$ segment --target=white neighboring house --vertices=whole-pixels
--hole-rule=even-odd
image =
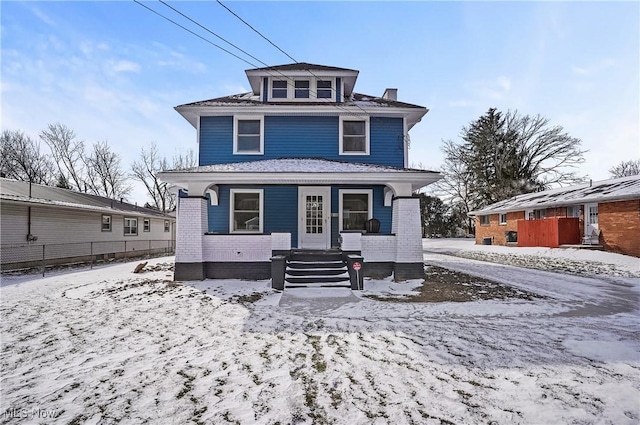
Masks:
[[[0,230],[1,240],[0,261],[3,270],[35,266],[40,266],[45,259],[47,265],[145,255],[149,253],[173,252],[175,243],[175,215],[161,212],[120,201],[70,190],[8,179],[0,178]]]

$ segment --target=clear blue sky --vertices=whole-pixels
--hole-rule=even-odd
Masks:
[[[640,96],[640,2],[243,2],[233,1],[226,4],[298,61],[358,69],[357,92],[380,96],[387,87],[398,88],[399,100],[426,106],[430,111],[411,132],[410,162],[434,169],[442,165],[441,140],[457,139],[461,129],[493,106],[501,110],[516,109],[525,114],[542,114],[583,142],[583,148],[589,150],[581,172],[596,180],[608,178],[608,169],[621,161],[640,158],[639,112]],[[91,2],[5,2],[0,3],[2,44],[1,63],[2,129],[21,130],[34,137],[50,123],[62,122],[88,142],[105,140],[122,156],[125,167],[138,157],[141,148],[155,141],[166,157],[185,149],[197,149],[195,130],[172,108],[179,104],[249,91],[244,70],[252,67],[177,27],[131,1]],[[292,62],[215,2],[174,2],[170,4],[271,66]],[[224,44],[154,0],[144,3],[219,44]],[[131,200],[145,203],[144,192],[136,190]]]

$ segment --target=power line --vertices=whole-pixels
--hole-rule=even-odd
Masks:
[[[235,54],[224,48],[201,36],[169,18],[150,8],[137,0],[132,0],[136,3],[148,10],[168,21],[197,37],[210,44],[227,53],[248,64],[253,67],[257,67],[256,65]]]
[[[265,66],[269,66],[262,61],[226,39],[212,31],[178,10],[164,1],[163,0],[159,0],[162,4],[174,11],[193,23],[216,37],[221,40],[248,56],[264,65]]]
[[[223,7],[237,18],[246,25],[259,35],[273,46],[289,58],[296,63],[300,63],[292,57],[259,31],[252,26],[242,18],[230,9],[219,0],[216,2]]]
[[[255,68],[259,68],[258,66],[194,32],[164,15],[148,7],[137,0],[132,0],[136,3],[148,10],[168,21],[195,36]],[[164,5],[206,31],[220,39],[250,57],[264,65],[267,68],[274,68],[222,37],[215,33],[180,11],[169,5],[162,0],[158,0]],[[254,28],[248,23],[219,1],[218,1],[223,7],[239,19],[246,25],[259,34],[296,63],[298,62]],[[359,113],[350,110],[328,99],[321,98],[323,102],[340,110],[356,117],[362,117]],[[364,118],[368,117],[375,120],[378,117],[373,117],[357,103],[352,104],[364,113]],[[294,78],[286,75],[276,69],[272,69],[281,77],[291,82],[295,82]],[[267,74],[273,77],[277,77],[268,69],[263,69]],[[306,71],[318,79],[322,79],[307,68]],[[309,92],[317,96],[317,92],[313,90],[309,86]],[[337,89],[332,86],[331,89],[337,96]]]

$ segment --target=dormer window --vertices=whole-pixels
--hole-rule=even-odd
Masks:
[[[336,100],[336,78],[321,76],[322,77],[311,76],[293,75],[288,76],[269,78],[269,83],[264,85],[264,90],[268,90],[268,95],[265,100],[268,101],[289,101],[294,102],[315,101],[319,99],[326,100]]]
[[[332,81],[330,80],[317,80],[316,83],[317,83],[316,94],[317,98],[326,98],[331,99],[332,97]]]
[[[296,80],[295,83],[295,98],[298,99],[308,99],[310,94],[310,84],[309,80]]]
[[[288,90],[287,86],[288,84],[286,80],[273,80],[272,85],[272,98],[282,99],[286,99],[288,97],[287,94]]]

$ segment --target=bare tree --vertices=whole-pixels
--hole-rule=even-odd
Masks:
[[[83,158],[87,172],[85,181],[88,188],[93,194],[114,199],[125,198],[131,192],[132,188],[126,181],[128,176],[121,167],[121,159],[119,155],[111,150],[106,141],[93,143],[91,152],[87,157]]]
[[[446,181],[441,183],[441,187],[447,189],[456,203],[460,202],[474,209],[520,194],[546,189],[552,185],[574,184],[584,179],[576,174],[575,168],[584,161],[579,139],[571,137],[559,126],[549,127],[549,120],[539,115],[535,117],[519,115],[517,111],[510,111],[505,115],[491,107],[489,111],[461,131],[461,142],[445,142],[443,149],[447,159],[443,171]]]
[[[86,186],[84,177],[86,172],[84,159],[85,155],[84,146],[84,142],[76,139],[75,132],[64,125],[59,123],[49,124],[47,128],[40,133],[40,138],[49,146],[59,173],[63,177],[69,188],[86,193],[88,189]]]
[[[40,184],[52,184],[55,180],[53,176],[54,166],[47,156],[43,154],[40,148],[40,144],[20,131],[4,130],[0,137],[1,142],[0,161],[0,171],[5,177],[23,181],[29,181]]]
[[[150,148],[146,149],[142,147],[140,159],[136,161],[132,164],[132,177],[141,182],[145,187],[152,201],[150,206],[164,212],[175,210],[176,202],[175,196],[166,182],[160,181],[157,177],[158,172],[174,169],[183,169],[190,168],[196,165],[195,154],[191,150],[184,154],[178,154],[174,156],[172,164],[158,153],[156,144],[152,143]]]
[[[623,161],[617,165],[609,169],[609,171],[611,178],[618,178],[637,175],[640,175],[640,158],[635,160]]]

